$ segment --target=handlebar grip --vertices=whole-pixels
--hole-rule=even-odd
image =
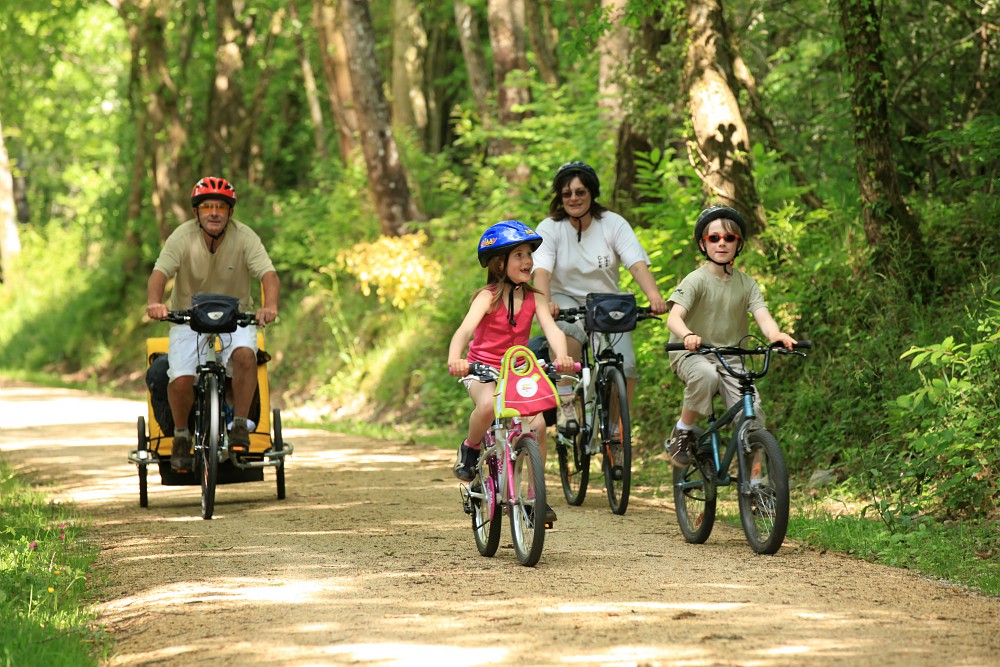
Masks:
[[[686,350],[684,343],[671,343],[669,342],[664,344],[664,350],[668,352],[673,351],[682,351]]]
[[[813,340],[799,340],[793,347],[796,349],[813,349]]]

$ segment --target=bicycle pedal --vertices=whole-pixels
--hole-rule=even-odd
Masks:
[[[554,522],[549,521],[545,522],[544,527],[546,530],[553,529],[554,527]]]

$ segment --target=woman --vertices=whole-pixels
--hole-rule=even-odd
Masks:
[[[651,271],[648,257],[628,222],[621,216],[604,208],[597,200],[600,195],[600,182],[594,169],[584,162],[574,161],[560,166],[553,181],[549,216],[536,227],[544,241],[534,255],[534,285],[548,299],[553,316],[558,315],[559,309],[585,306],[586,294],[594,292],[612,293],[619,292],[619,266],[625,265],[644,293],[654,314],[666,313],[666,306]],[[631,333],[623,333],[615,345],[615,350],[623,356],[628,395],[631,400],[638,375]],[[582,322],[558,322],[559,327],[566,333],[569,355],[579,361],[586,338]]]

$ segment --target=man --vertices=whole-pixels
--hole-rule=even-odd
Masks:
[[[225,178],[204,177],[194,186],[191,200],[195,218],[179,226],[167,240],[148,279],[146,313],[152,319],[164,319],[170,310],[185,310],[191,307],[193,294],[209,292],[239,298],[241,313],[253,308],[250,277],[258,279],[263,287],[264,303],[255,311],[258,327],[275,321],[278,310],[280,281],[263,244],[253,230],[232,218],[237,193]],[[169,365],[168,398],[175,425],[170,467],[177,472],[192,468],[189,416],[194,402],[194,384],[198,362],[199,336],[187,325],[173,325],[170,330],[168,355]],[[252,327],[239,327],[224,343],[221,358],[232,378],[235,415],[230,433],[230,450],[238,455],[249,450],[249,431],[247,419],[257,384],[257,331]],[[169,306],[162,302],[166,285],[170,279],[175,279]]]

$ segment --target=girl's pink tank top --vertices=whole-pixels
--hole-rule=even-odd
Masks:
[[[477,361],[499,368],[502,357],[509,347],[516,345],[526,345],[529,339],[530,331],[536,308],[535,296],[533,292],[526,290],[521,308],[515,315],[515,326],[510,326],[506,299],[502,299],[495,311],[486,314],[480,322],[476,329],[469,347],[468,362]]]

